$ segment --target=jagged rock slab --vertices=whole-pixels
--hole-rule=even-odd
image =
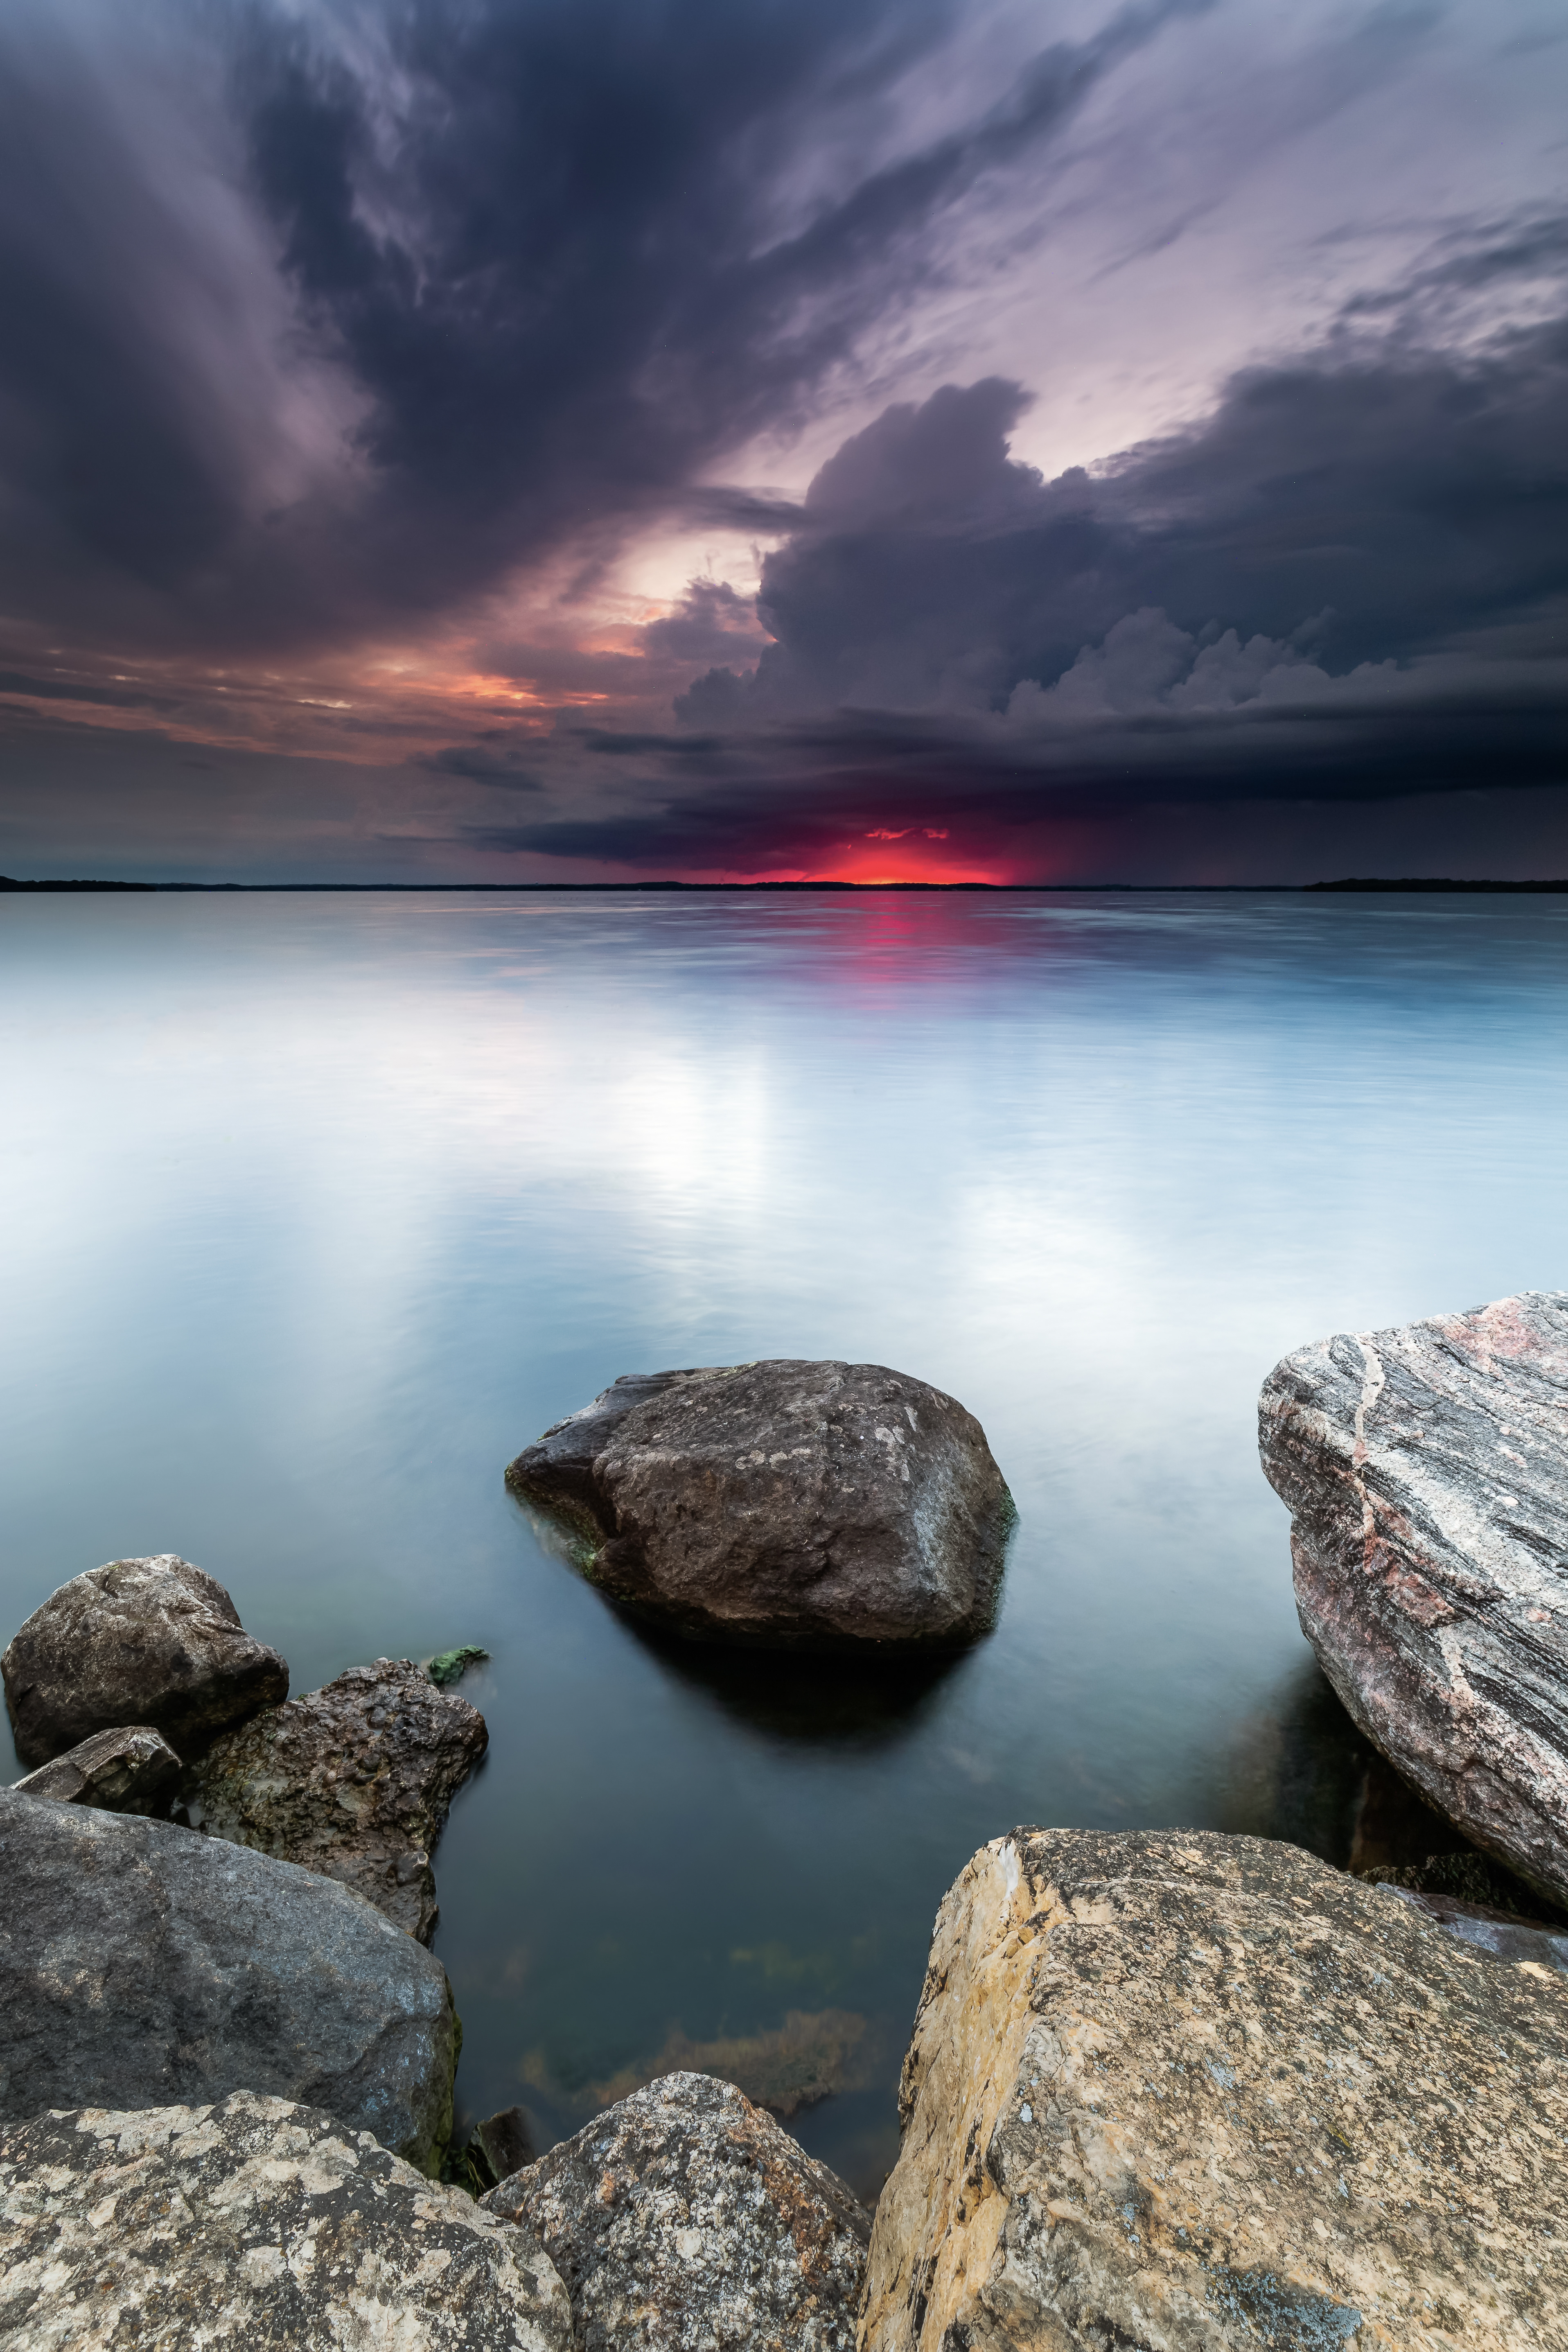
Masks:
[[[976,1854],[942,1903],[901,2087],[902,2151],[877,2207],[862,2319],[861,2352],[1251,2352],[1269,2343],[1304,2352],[1477,2352],[1564,2343],[1568,2248],[1560,2183],[1568,2126],[1568,1981],[1537,1962],[1487,1958],[1392,1893],[1367,1887],[1294,1848],[1220,1835],[1018,1830]]]
[[[53,1759],[13,1785],[17,1793],[132,1813],[164,1812],[182,1769],[180,1759],[158,1732],[147,1726],[131,1726],[100,1733]]]
[[[1295,1594],[1302,1627],[1352,1717],[1426,1800],[1470,1838],[1555,1900],[1568,1902],[1568,1293],[1526,1293],[1470,1311],[1375,1333],[1337,1336],[1288,1355],[1264,1384],[1258,1417],[1263,1469],[1292,1513]]]
[[[135,1724],[153,1727],[183,1756],[216,1732],[288,1695],[288,1667],[280,1654],[246,1633],[229,1595],[213,1577],[173,1554],[111,1561],[58,1588],[21,1627],[0,1659],[0,1668],[18,1754],[30,1766],[43,1763],[104,1730]]]
[[[850,2352],[870,2221],[848,2189],[731,2084],[685,2072],[665,2077],[618,2105],[480,2200],[489,2210],[523,2222],[544,2246],[568,2289],[576,2346],[585,2352],[634,2344],[646,2352]]]
[[[383,1660],[348,1670],[326,1686],[267,1710],[217,1740],[188,1774],[184,1793],[186,1817],[206,1832],[292,1862],[353,1886],[408,1933],[428,1943],[438,1916],[431,1856],[453,1797],[486,1748],[488,1735],[483,1717],[458,1695],[437,1688],[413,1662]]]
[[[244,2088],[314,2104],[426,2170],[437,2164],[449,2134],[458,2030],[449,1988],[439,1963],[351,1889],[284,1863],[177,1826],[0,1791],[0,2012],[5,2018],[0,2116],[12,2120],[83,2105],[131,2108],[211,2101]]]
[[[870,1643],[956,1646],[986,1631],[993,1618],[1015,1507],[979,1423],[953,1398],[886,1367],[784,1360],[625,1377],[520,1454],[506,1472],[510,1491],[569,1530],[577,1566],[606,1592],[693,1638],[836,1646]]]
[[[0,2133],[0,2343],[37,2352],[83,2352],[83,2347],[245,2347],[247,2352],[566,2352],[571,2341],[567,2297],[550,2263],[526,2232],[489,2219],[462,2192],[436,2186],[374,2141],[311,2106],[241,2091],[215,2105],[175,2105],[132,2112],[82,2109],[47,2116]]]

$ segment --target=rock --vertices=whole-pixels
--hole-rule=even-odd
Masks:
[[[183,1756],[213,1734],[288,1695],[288,1667],[278,1653],[247,1634],[227,1592],[214,1578],[174,1554],[113,1561],[77,1577],[55,1591],[17,1631],[0,1663],[18,1754],[27,1765],[41,1764],[106,1729],[134,1724],[155,1727]]]
[[[870,2219],[844,2185],[731,2084],[688,2072],[669,2075],[631,2096],[482,2199],[482,2208],[523,2223],[542,2242],[567,2287],[576,2346],[588,2352],[635,2344],[647,2352],[850,2352]]]
[[[510,1465],[506,1482],[516,1497],[552,1515],[571,1532],[576,1565],[613,1597],[696,1638],[831,1646],[871,1643],[958,1645],[990,1627],[1015,1507],[978,1423],[951,1397],[885,1367],[786,1360],[624,1377],[581,1412],[556,1424]]]
[[[1259,1422],[1263,1469],[1292,1512],[1296,1599],[1302,1627],[1352,1717],[1421,1794],[1466,1834],[1552,1898],[1568,1901],[1568,1293],[1534,1293],[1384,1332],[1334,1337],[1288,1355],[1264,1384]]]
[[[458,2026],[441,1965],[351,1889],[284,1863],[177,1826],[32,1798],[0,1790],[0,2009],[5,2019],[0,2116],[22,2120],[49,2108],[149,2106],[216,2100],[242,2088],[309,2102],[426,2169],[437,2164],[448,2135]]]
[[[298,2352],[303,2347],[421,2347],[421,2352],[568,2352],[570,2313],[561,2279],[528,2233],[489,2218],[461,2192],[433,2184],[375,2142],[314,2107],[241,2090],[215,2105],[174,2105],[128,2112],[82,2108],[10,2126],[0,2137],[0,2222],[5,2252],[0,2287],[0,2341],[36,2352],[80,2352],[80,2347],[223,2346]]]
[[[448,2158],[444,2178],[456,2181],[474,2197],[480,2197],[536,2159],[525,2109],[518,2105],[493,2115],[476,2125],[463,2147]]]
[[[143,1814],[164,1811],[182,1770],[180,1759],[156,1731],[143,1725],[103,1731],[46,1764],[12,1786],[17,1793],[90,1805],[115,1811]]]
[[[444,1687],[461,1678],[469,1665],[489,1660],[489,1653],[482,1647],[472,1644],[466,1644],[437,1654],[430,1659],[426,1669],[430,1680],[438,1686]]]
[[[489,1737],[483,1717],[461,1697],[437,1689],[413,1662],[384,1660],[350,1669],[325,1686],[267,1711],[218,1739],[187,1776],[184,1796],[187,1819],[208,1833],[285,1859],[354,1887],[409,1934],[428,1943],[438,1915],[430,1853],[445,1823],[452,1798],[485,1749]]]
[[[705,2042],[693,2042],[677,2026],[671,2028],[657,2057],[627,2066],[607,2080],[588,2084],[583,2098],[595,2111],[605,2108],[658,2078],[681,2073],[717,2077],[731,2084],[756,2105],[784,2119],[837,2093],[865,2086],[862,2051],[868,2022],[861,2013],[829,2009],[815,2012],[787,2011],[782,2026],[744,2036],[725,2036]],[[564,2103],[558,2086],[545,2082],[557,2105]]]
[[[1438,1893],[1410,1890],[1387,1880],[1374,1882],[1436,1921],[1448,1932],[1494,1958],[1516,1961],[1532,1960],[1568,1976],[1568,1936],[1544,1925]]]
[[[1254,2352],[1259,2345],[1459,2352],[1560,2342],[1568,2294],[1568,2232],[1562,2228],[1561,2152],[1568,2125],[1568,1982],[1535,1960],[1518,1966],[1484,1957],[1406,1904],[1290,1847],[1207,1833],[1121,1834],[1022,1829],[980,1851],[942,1903],[901,2087],[902,2151],[878,2205],[862,2316],[861,2352],[1082,2347],[1130,2352]]]

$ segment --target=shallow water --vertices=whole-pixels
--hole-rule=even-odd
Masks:
[[[937,1901],[975,1845],[1019,1822],[1251,1827],[1342,1853],[1355,1754],[1294,1623],[1285,1516],[1256,1466],[1255,1396],[1272,1361],[1300,1341],[1568,1282],[1561,1203],[1568,1111],[1568,901],[1210,896],[502,898],[423,896],[3,899],[5,1297],[0,1640],[60,1581],[110,1557],[174,1549],[211,1570],[307,1689],[351,1663],[480,1642],[492,1658],[461,1685],[489,1717],[490,1757],[458,1802],[437,1860],[444,1958],[467,2028],[458,2099],[473,2116],[522,2098],[547,2140],[657,2060],[751,2038],[805,2015],[795,2039],[841,2056],[845,2088],[793,2118],[805,2144],[873,2190],[897,2147],[892,2094]],[[983,1421],[1022,1514],[995,1636],[945,1672],[904,1677],[654,1645],[537,1544],[500,1484],[511,1454],[622,1371],[773,1355],[886,1361],[953,1391]]]

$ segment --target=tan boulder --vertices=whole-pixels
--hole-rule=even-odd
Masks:
[[[1389,1891],[1367,1887],[1292,1847],[1204,1833],[1110,1834],[1022,1829],[980,1851],[943,1901],[902,2084],[903,2149],[877,2209],[861,2322],[860,2352],[1241,2352],[1269,2344],[1311,2352],[1453,2352],[1568,2345],[1568,2227],[1562,2219],[1561,2161],[1568,2130],[1568,1981],[1542,1964],[1489,1958]]]

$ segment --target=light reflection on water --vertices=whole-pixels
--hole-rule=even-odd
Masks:
[[[490,1759],[458,1802],[438,1859],[439,1937],[468,2031],[459,2096],[476,2115],[523,2095],[547,2133],[574,2127],[590,2086],[669,2049],[770,2032],[792,2011],[863,2017],[850,2090],[795,2117],[806,2144],[873,2188],[894,2147],[891,2095],[937,1900],[974,1846],[1020,1822],[1272,1828],[1332,1851],[1343,1830],[1348,1752],[1294,1625],[1284,1516],[1256,1468],[1255,1395],[1275,1358],[1300,1340],[1561,1284],[1568,904],[1557,901],[1106,896],[499,899],[420,897],[4,900],[5,1452],[0,1635],[61,1580],[111,1556],[174,1549],[217,1574],[305,1689],[354,1661],[482,1642],[493,1661],[464,1685],[490,1720]],[[895,1676],[651,1644],[538,1547],[500,1486],[510,1455],[622,1371],[778,1354],[886,1361],[951,1390],[984,1422],[1022,1512],[997,1634],[951,1668]]]

